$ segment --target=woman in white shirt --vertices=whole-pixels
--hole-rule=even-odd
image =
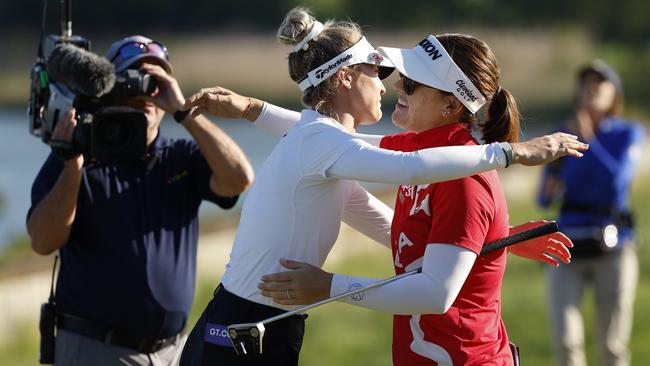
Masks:
[[[523,143],[444,147],[405,153],[377,148],[381,137],[354,134],[358,125],[377,122],[381,117],[380,100],[386,89],[379,79],[388,75],[392,64],[378,53],[362,35],[358,25],[350,22],[317,22],[305,9],[297,8],[289,12],[278,32],[281,41],[295,46],[288,58],[290,75],[303,91],[303,103],[309,108],[302,111],[299,121],[289,130],[285,124],[268,123],[267,127],[284,135],[259,171],[242,208],[241,220],[222,282],[187,340],[180,365],[216,364],[297,364],[304,328],[304,316],[294,316],[269,324],[266,331],[263,354],[236,356],[225,331],[228,324],[254,322],[294,308],[280,305],[261,295],[257,286],[262,275],[282,271],[279,258],[288,258],[318,266],[323,264],[338,235],[341,220],[381,243],[389,247],[392,210],[360,186],[357,180],[398,184],[426,184],[467,176],[517,163],[529,165],[540,164],[565,155],[580,156],[584,146],[571,135],[559,134]],[[197,107],[192,114],[211,113],[226,117],[230,111],[235,117],[260,115],[264,106],[251,98],[230,98],[236,96],[223,88],[205,89],[186,103],[187,107]]]

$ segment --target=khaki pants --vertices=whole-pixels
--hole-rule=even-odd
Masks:
[[[180,359],[180,355],[187,336],[185,335],[179,338],[175,343],[156,352],[151,354],[143,354],[131,349],[111,345],[107,345],[97,340],[71,332],[64,330],[58,330],[56,339],[55,352],[55,360],[54,365],[67,366],[84,366],[88,365],[97,366],[129,365],[166,366],[173,366],[178,365]]]
[[[596,317],[597,345],[600,366],[621,366],[630,364],[630,356],[628,347],[633,315],[633,306],[639,271],[637,248],[632,242],[619,251],[598,257],[575,259],[568,265],[561,264],[559,268],[551,268],[547,273],[549,288],[550,317],[552,325],[552,337],[555,348],[558,366],[586,366],[586,359],[584,351],[584,327],[580,306],[585,288],[589,285],[594,286]]]

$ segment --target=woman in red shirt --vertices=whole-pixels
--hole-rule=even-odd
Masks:
[[[506,263],[506,249],[479,256],[483,244],[509,235],[507,205],[496,170],[468,177],[429,185],[399,186],[392,225],[391,242],[396,274],[422,267],[422,272],[344,300],[348,303],[395,314],[393,332],[393,361],[396,365],[513,365],[513,360],[504,324],[501,318],[501,285]],[[380,52],[392,61],[401,74],[394,86],[399,98],[392,116],[394,123],[410,132],[383,137],[380,147],[401,151],[413,151],[431,147],[479,144],[471,135],[472,125],[478,128],[485,143],[500,141],[516,142],[520,133],[518,108],[512,95],[499,85],[500,71],[493,53],[487,44],[471,35],[445,34],[436,37],[428,36],[412,49],[379,48]],[[377,280],[328,273],[303,263],[284,261],[285,266],[297,270],[265,276],[260,286],[263,295],[273,297],[279,304],[304,304],[327,298],[376,281]],[[489,105],[485,119],[480,122],[477,113],[485,104]],[[292,300],[285,297],[286,290],[291,290]]]

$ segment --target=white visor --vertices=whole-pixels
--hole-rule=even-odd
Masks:
[[[384,47],[379,47],[378,51],[388,58],[403,75],[418,82],[440,90],[453,93],[468,109],[473,115],[486,103],[486,99],[478,89],[456,64],[439,41],[432,35],[430,35],[411,49],[404,49]]]
[[[363,63],[380,66],[380,78],[383,79],[390,75],[394,68],[393,64],[388,59],[384,57],[369,43],[365,37],[362,37],[355,45],[336,56],[327,62],[319,66],[308,72],[307,77],[298,83],[300,90],[304,92],[310,87],[315,87],[332,75],[339,69],[344,66],[349,66]]]

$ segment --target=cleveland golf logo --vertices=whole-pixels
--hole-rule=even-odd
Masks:
[[[353,55],[349,54],[340,58],[334,62],[317,71],[316,72],[315,74],[316,78],[321,79],[331,72],[333,70],[343,63],[351,59]]]
[[[436,46],[431,43],[428,39],[424,39],[419,43],[417,44],[431,57],[432,61],[434,61],[442,56],[441,52],[436,48]]]
[[[458,80],[457,79],[456,84],[458,86],[457,91],[464,99],[469,101],[474,102],[479,98],[473,94],[472,90],[469,89],[466,84],[464,80]]]

